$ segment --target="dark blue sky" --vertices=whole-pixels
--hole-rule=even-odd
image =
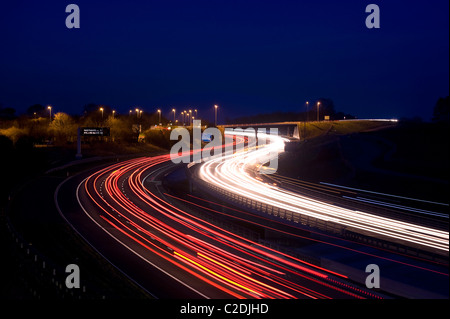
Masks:
[[[20,113],[34,103],[51,104],[57,112],[80,113],[84,104],[91,102],[110,105],[122,113],[137,105],[149,113],[160,107],[168,114],[173,107],[177,109],[198,108],[201,115],[213,116],[213,104],[220,105],[220,117],[234,117],[260,112],[303,110],[304,102],[322,97],[333,99],[336,110],[354,114],[360,118],[383,118],[420,116],[426,120],[430,119],[437,98],[449,95],[449,0],[421,1],[373,0],[327,1],[323,0],[289,1],[236,0],[176,1],[169,0],[149,1],[14,1],[0,6],[0,103],[5,107],[15,107]],[[378,3],[381,13],[381,29],[367,29],[365,7],[370,3]],[[65,7],[71,3],[79,4],[81,14],[81,29],[67,29]]]

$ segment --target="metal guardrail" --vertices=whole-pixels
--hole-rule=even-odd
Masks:
[[[66,287],[65,280],[68,274],[65,271],[64,267],[56,263],[42,253],[19,233],[10,221],[8,216],[4,216],[4,220],[5,226],[9,233],[10,238],[17,248],[16,253],[21,262],[18,266],[28,274],[22,278],[27,288],[31,298],[36,299],[72,299],[99,298],[99,292],[91,289],[86,290],[86,284],[82,285],[79,289],[70,289]],[[32,278],[32,282],[25,281],[28,275]],[[87,283],[88,287],[91,284]]]
[[[19,262],[18,266],[24,274],[20,279],[23,283],[29,294],[26,298],[49,300],[52,299],[68,299],[72,300],[81,299],[98,299],[117,298],[114,294],[92,282],[90,279],[83,276],[82,282],[79,288],[68,288],[65,281],[69,273],[66,273],[66,266],[52,258],[35,245],[20,232],[16,228],[13,221],[10,218],[12,201],[14,201],[15,193],[13,192],[10,196],[5,208],[2,207],[0,217],[1,227],[5,229],[6,233],[4,235],[9,242],[13,251]]]
[[[243,208],[268,215],[285,221],[304,226],[305,230],[321,230],[327,233],[332,233],[340,235],[344,235],[345,228],[341,225],[325,221],[324,220],[301,214],[287,210],[258,201],[252,199],[224,189],[206,182],[198,178],[194,177],[194,174],[190,174],[195,186],[200,188],[204,191],[210,193],[212,192],[220,195],[237,205]]]
[[[448,230],[449,224],[448,220],[439,220],[429,217],[416,214],[402,212],[389,207],[382,207],[372,204],[356,200],[354,200],[350,203],[351,198],[347,199],[335,195],[327,194],[326,196],[325,202],[344,208],[370,213],[374,215],[380,216],[414,224],[415,224],[440,230]],[[301,191],[302,195],[305,195],[310,198],[324,201],[323,192],[319,198],[317,191],[304,188]],[[283,185],[283,181],[277,180],[278,185]]]

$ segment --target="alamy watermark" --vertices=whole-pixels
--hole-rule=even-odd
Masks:
[[[68,289],[76,288],[80,288],[80,270],[78,265],[74,264],[70,264],[66,266],[65,272],[70,274],[66,277],[65,284]]]
[[[365,9],[365,12],[370,14],[366,18],[365,23],[366,27],[370,29],[376,29],[380,28],[380,7],[376,4],[368,4]],[[66,27],[70,29],[76,28],[80,28],[80,7],[76,4],[70,4],[65,7],[65,12],[70,14],[66,18],[65,23]]]
[[[370,273],[366,278],[365,283],[367,288],[371,289],[374,288],[380,288],[380,270],[378,265],[374,264],[369,264],[368,266],[367,264],[365,271],[366,273]]]
[[[78,5],[74,4],[69,4],[68,6],[67,4],[65,11],[66,13],[70,13],[66,18],[65,23],[66,27],[70,29],[75,28],[80,28],[80,9]]]
[[[380,9],[378,5],[374,4],[369,4],[368,6],[367,4],[365,11],[366,13],[370,13],[366,18],[365,23],[366,27],[370,29],[375,28],[377,29],[380,28]]]

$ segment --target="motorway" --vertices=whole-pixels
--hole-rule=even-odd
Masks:
[[[448,231],[423,226],[412,223],[351,209],[344,208],[293,192],[265,182],[254,173],[261,165],[258,160],[267,154],[266,147],[243,153],[227,155],[223,158],[218,158],[207,161],[201,168],[199,174],[204,181],[226,190],[278,208],[331,223],[341,225],[349,230],[397,242],[412,244],[426,250],[429,250],[448,255],[449,245],[449,236]],[[284,145],[281,137],[273,136],[269,146],[274,154],[281,152]]]
[[[77,185],[77,197],[84,214],[97,226],[96,233],[105,232],[116,241],[114,246],[121,246],[129,251],[121,258],[126,259],[128,255],[138,256],[145,263],[140,273],[147,273],[158,285],[164,292],[155,291],[152,282],[145,288],[157,297],[175,298],[179,297],[198,298],[356,298],[375,297],[375,295],[345,282],[345,276],[273,250],[222,229],[195,216],[171,204],[160,187],[161,178],[175,167],[167,155],[155,157],[139,158],[109,166],[90,175]],[[80,222],[86,223],[86,218],[81,219],[72,213],[67,219],[78,229]],[[96,244],[91,232],[89,240],[93,246],[104,246],[104,236]]]
[[[55,196],[60,212],[70,225],[93,247],[104,257],[152,295],[157,298],[320,298],[381,298],[379,294],[349,281],[346,275],[314,264],[275,249],[264,246],[258,242],[232,232],[202,218],[198,213],[206,208],[197,206],[193,208],[183,205],[168,194],[164,186],[165,177],[184,164],[172,164],[169,154],[151,157],[143,157],[129,160],[91,170],[67,180],[60,188]],[[264,146],[251,148],[247,151],[223,156],[221,161],[210,159],[201,165],[202,177],[226,187],[241,187],[235,191],[257,198],[264,196],[262,200],[282,202],[282,196],[293,196],[289,192],[252,178],[248,171],[254,171],[255,161],[267,161],[283,148],[283,140],[272,140]],[[440,249],[448,249],[448,232],[446,246],[440,239],[444,234],[410,225],[398,227],[391,219],[375,230],[400,234],[410,240],[419,240],[411,236],[418,230],[426,234],[421,240],[427,245],[435,245]],[[300,203],[298,194],[283,204],[297,206],[314,205],[314,207],[301,208],[302,213],[322,209],[326,204],[304,199]],[[333,206],[334,215],[341,212]],[[353,223],[357,218],[351,217]],[[236,138],[240,142],[245,140]]]
[[[195,212],[173,204],[173,200],[166,193],[162,184],[164,177],[179,166],[172,163],[169,155],[138,158],[111,165],[79,175],[62,185],[55,197],[62,215],[85,240],[107,259],[156,298],[321,298],[379,298],[378,294],[348,282],[346,276],[265,246],[224,229],[199,217]],[[75,194],[76,203],[72,198]]]

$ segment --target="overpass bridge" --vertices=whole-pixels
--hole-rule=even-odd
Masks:
[[[267,131],[271,128],[278,128],[278,134],[283,136],[290,137],[294,139],[301,139],[299,128],[301,122],[295,121],[290,121],[288,122],[281,122],[261,123],[239,124],[234,124],[218,125],[218,127],[223,129],[230,128],[243,128],[241,129],[250,128],[254,128],[257,135],[258,129],[266,129],[266,133],[270,133]]]

